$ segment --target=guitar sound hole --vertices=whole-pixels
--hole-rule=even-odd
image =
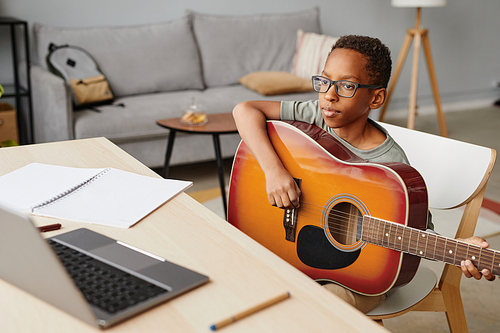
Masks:
[[[356,243],[361,237],[362,220],[363,216],[358,208],[352,204],[347,202],[343,202],[336,205],[330,210],[328,218],[328,227],[330,235],[339,243],[345,245],[350,245]]]

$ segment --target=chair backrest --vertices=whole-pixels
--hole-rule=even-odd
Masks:
[[[486,183],[493,168],[496,156],[495,150],[488,148],[464,142],[405,128],[385,123],[380,123],[404,150],[412,166],[419,171],[426,183],[429,197],[429,207],[440,209],[449,209],[458,207],[466,204],[480,192]]]
[[[394,140],[404,149],[411,164],[424,178],[428,191],[430,208],[445,209],[450,209],[466,205],[454,238],[466,238],[474,234],[487,182],[492,171],[496,157],[496,151],[492,149],[388,124],[382,123]],[[460,281],[463,273],[457,266],[445,264],[438,284],[434,289],[435,281],[428,275],[429,269],[422,266],[419,271],[421,278],[415,278],[410,284],[398,289],[382,303],[383,307],[378,307],[367,314],[376,319],[388,319],[407,312],[413,309],[421,311],[445,311],[451,331],[467,331],[467,327],[460,292]],[[418,295],[415,302],[408,302],[408,295]]]

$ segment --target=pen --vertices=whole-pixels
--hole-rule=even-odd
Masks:
[[[210,326],[210,330],[214,331],[221,328],[226,326],[229,324],[248,316],[259,311],[277,303],[290,297],[290,292],[286,292],[281,294],[277,296],[262,303],[256,305],[252,307],[237,314],[233,315]]]
[[[38,227],[39,231],[41,232],[45,232],[57,230],[61,228],[61,224],[59,223],[55,223],[57,224],[52,224]]]

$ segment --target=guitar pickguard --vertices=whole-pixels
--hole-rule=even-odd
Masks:
[[[307,265],[314,268],[331,270],[344,268],[354,263],[360,255],[361,249],[353,252],[344,252],[334,247],[325,236],[325,233],[323,229],[319,227],[309,225],[301,228],[297,240],[297,255],[302,262]]]

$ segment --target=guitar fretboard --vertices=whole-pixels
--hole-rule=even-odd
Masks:
[[[498,251],[487,249],[461,241],[445,237],[431,232],[423,231],[402,225],[364,215],[363,219],[362,236],[362,240],[377,245],[429,259],[440,261],[453,265],[460,266],[462,260],[470,259],[479,270],[488,269],[495,275],[500,275],[500,252]]]

